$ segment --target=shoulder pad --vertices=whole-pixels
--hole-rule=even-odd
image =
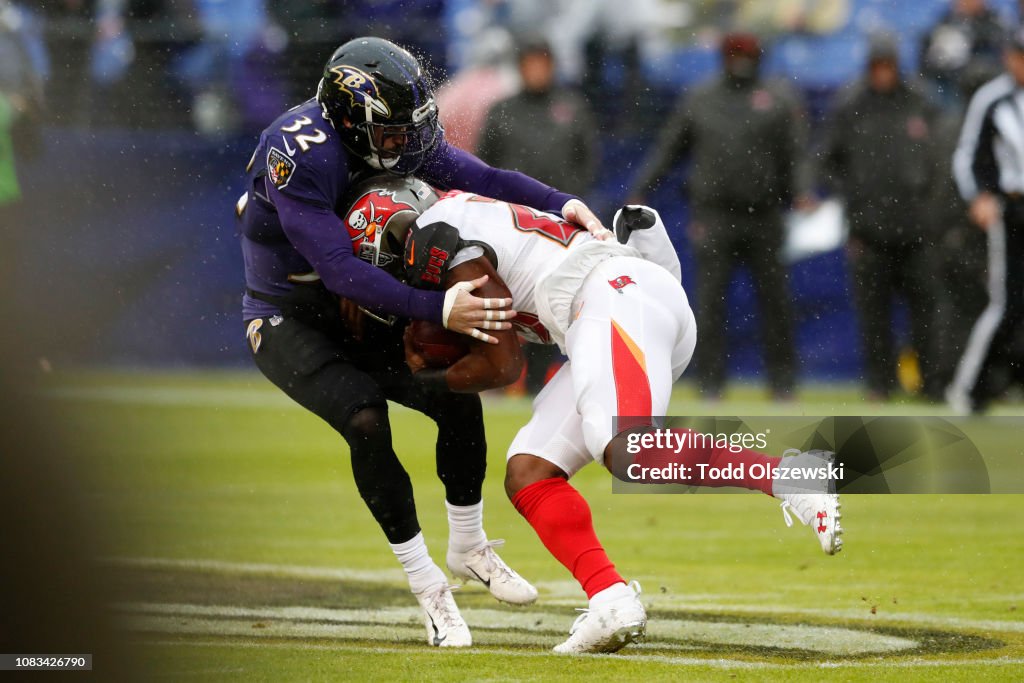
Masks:
[[[414,288],[439,290],[443,288],[445,274],[449,268],[451,260],[462,246],[463,242],[457,229],[446,222],[434,222],[422,227],[414,223],[406,241],[404,255],[404,263],[407,283]]]

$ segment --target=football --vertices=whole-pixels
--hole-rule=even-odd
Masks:
[[[413,347],[423,356],[428,366],[434,368],[442,368],[449,367],[469,352],[469,337],[449,330],[439,324],[427,321],[418,320],[410,323]]]

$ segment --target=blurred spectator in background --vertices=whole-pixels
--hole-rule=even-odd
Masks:
[[[246,57],[261,45],[263,32],[268,23],[266,0],[189,0],[195,7],[201,35],[198,43],[188,48],[177,60],[174,67],[175,74],[186,86],[191,97],[191,115],[197,130],[207,134],[221,134],[234,132],[240,127],[247,91],[260,88],[261,84],[253,80],[255,75],[246,74]],[[265,116],[279,111],[285,100],[281,100],[255,117],[249,117],[251,121],[261,122]]]
[[[467,66],[439,88],[437,95],[440,119],[445,131],[445,135],[450,143],[467,151],[476,153],[481,134],[488,112],[494,104],[514,94],[519,83],[519,77],[513,64],[515,51],[512,38],[504,28],[492,27],[483,31],[471,49]]]
[[[100,88],[107,88],[121,81],[126,75],[135,58],[135,48],[134,43],[125,26],[126,13],[130,12],[129,0],[98,0],[95,11],[96,33],[91,52],[90,75],[93,82]]]
[[[7,0],[0,0],[0,23],[4,24],[8,30],[18,35],[20,40],[20,48],[28,58],[40,82],[45,83],[50,73],[50,61],[43,34],[42,20],[37,11],[29,9],[24,3]]]
[[[549,36],[560,72],[568,81],[580,84],[585,98],[596,108],[603,127],[615,127],[619,125],[643,125],[648,122],[645,115],[653,109],[642,66],[643,51],[657,43],[660,31],[665,24],[672,21],[668,6],[658,0],[563,0],[559,14],[551,18]],[[623,119],[620,102],[634,108],[634,115]]]
[[[960,79],[981,64],[998,65],[1005,33],[1007,28],[999,14],[987,6],[986,0],[951,0],[949,9],[938,22],[923,38],[920,51],[920,68],[922,75],[932,83],[944,105],[955,105],[963,89]]]
[[[937,111],[920,85],[907,82],[900,73],[896,37],[878,33],[870,39],[865,75],[835,96],[819,158],[833,190],[845,199],[850,228],[847,253],[853,280],[854,302],[858,310],[867,393],[872,400],[886,400],[896,385],[897,356],[893,347],[893,298],[901,293],[909,311],[913,346],[916,352],[926,395],[938,401],[942,395],[942,382],[936,373],[932,349],[935,332],[933,325],[937,271],[936,237],[930,230],[927,201],[931,187],[940,180],[942,168],[934,166],[933,133]]]
[[[286,100],[275,56],[285,48],[287,37],[268,15],[265,0],[44,0],[40,8],[46,24],[46,42],[54,63],[59,64],[47,88],[59,93],[65,106],[51,112],[54,122],[65,125],[95,124],[119,127],[177,127],[190,124],[204,134],[229,134],[247,125],[252,129],[281,108]]]
[[[50,120],[62,125],[96,124],[123,127],[182,125],[189,122],[189,108],[171,66],[175,57],[200,37],[193,0],[44,0],[41,7],[45,22],[46,41],[53,63],[59,65],[47,84],[48,92],[59,94],[63,106],[50,110]]]
[[[488,0],[463,9],[454,20],[457,61],[465,61],[466,44],[479,42],[471,36],[483,26],[501,26],[514,35],[541,35],[550,42],[559,81],[581,86],[583,94],[600,115],[603,129],[620,124],[621,101],[629,102],[635,109],[635,114],[622,122],[633,126],[650,108],[645,101],[649,96],[644,78],[643,58],[665,48],[664,32],[680,25],[688,10],[680,3],[663,0],[633,0],[626,2],[607,0]]]
[[[685,0],[682,4],[685,8],[689,26],[701,27],[697,30],[705,38],[718,32],[725,32],[738,30],[755,33],[768,41],[776,36],[797,33],[825,35],[838,31],[849,21],[853,4],[858,0]]]
[[[1020,373],[1020,359],[1012,347],[1024,320],[1024,207],[1024,81],[1024,27],[1018,27],[1011,35],[1004,50],[1004,73],[980,88],[971,100],[954,157],[954,173],[961,195],[969,204],[969,217],[988,236],[988,304],[974,325],[946,397],[954,411],[961,413],[981,412],[1006,389],[1014,372]]]
[[[956,149],[967,103],[979,87],[998,75],[1000,66],[981,62],[968,67],[958,80],[962,90],[959,100],[962,104],[944,109],[935,126],[932,165],[936,172],[926,201],[930,232],[936,236],[938,255],[937,297],[932,338],[935,356],[935,371],[944,387],[951,383],[956,365],[965,347],[972,328],[987,302],[986,268],[986,235],[971,222],[967,214],[967,205],[959,193],[952,174],[945,171]]]
[[[43,108],[42,79],[32,56],[30,45],[24,31],[29,25],[27,18],[16,6],[6,0],[0,0],[0,223],[9,230],[22,223],[16,216],[20,202],[21,193],[16,170],[17,157],[36,154],[42,142],[40,128]],[[9,239],[12,235],[8,233],[4,236]]]
[[[800,33],[827,34],[839,30],[849,19],[851,12],[851,0],[736,0],[735,5],[734,25],[766,35],[778,33]]]
[[[488,112],[478,150],[480,158],[494,165],[517,170],[545,182],[558,182],[559,187],[572,194],[584,195],[592,182],[596,168],[596,126],[586,104],[578,94],[566,88],[556,87],[554,60],[549,43],[544,38],[532,37],[521,41],[518,47],[518,62],[522,88],[520,92],[498,103]]]
[[[284,31],[286,44],[284,59],[290,74],[306,74],[319,72],[338,44],[359,35],[342,17],[343,11],[335,0],[314,0],[298,3],[288,0],[268,0],[273,19]],[[299,103],[309,98],[314,93],[305,78],[290,78],[288,96],[290,102]]]
[[[89,69],[92,40],[95,29],[95,0],[43,0],[37,5],[46,26],[45,38],[47,51],[53,64],[61,66],[54,70],[47,84],[47,91],[61,93],[62,106],[48,113],[50,119],[61,124],[81,123],[87,119],[89,85],[91,81]]]
[[[546,183],[559,186],[569,193],[585,197],[594,179],[598,159],[597,140],[597,127],[586,104],[580,96],[570,90],[556,87],[554,58],[549,44],[545,39],[535,36],[521,40],[518,49],[518,61],[522,87],[520,92],[496,104],[488,113],[478,149],[478,156],[492,166],[516,170]],[[528,344],[524,348],[527,361],[526,390],[533,395],[541,389],[558,354],[557,348],[551,345]]]
[[[652,184],[686,156],[693,158],[687,186],[691,207],[689,234],[697,262],[699,340],[696,351],[697,376],[701,391],[708,397],[718,397],[724,388],[727,353],[724,349],[726,294],[735,266],[742,263],[750,268],[757,293],[768,382],[773,396],[782,399],[791,397],[795,381],[791,304],[786,270],[779,257],[783,239],[783,209],[804,190],[797,187],[796,166],[805,146],[806,127],[798,97],[783,83],[766,83],[759,74],[762,51],[758,39],[752,34],[736,33],[725,36],[722,46],[724,73],[682,97],[634,184],[631,201],[641,202]]]

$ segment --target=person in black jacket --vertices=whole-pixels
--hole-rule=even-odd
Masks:
[[[920,68],[922,76],[932,83],[942,103],[955,108],[962,100],[967,80],[979,69],[999,65],[1005,35],[1007,28],[1001,16],[987,5],[986,0],[951,0],[949,9],[929,31],[922,40],[920,48]]]
[[[721,393],[725,380],[725,295],[735,266],[742,262],[750,268],[757,292],[768,381],[775,398],[789,398],[795,383],[791,304],[785,268],[778,258],[783,238],[782,212],[797,194],[795,167],[804,147],[805,123],[797,97],[782,83],[767,83],[760,77],[759,68],[762,51],[758,39],[750,34],[728,34],[722,44],[724,74],[684,94],[632,188],[631,203],[641,203],[649,187],[671,167],[688,155],[692,162],[687,187],[691,208],[689,235],[697,260],[697,310],[701,332],[696,354],[698,383],[704,396],[715,397]]]
[[[937,109],[919,87],[900,76],[897,45],[890,35],[878,35],[872,38],[865,75],[838,94],[828,121],[820,160],[834,190],[845,199],[850,231],[847,249],[861,331],[867,389],[870,399],[885,400],[896,386],[896,359],[892,329],[893,298],[901,293],[909,309],[913,347],[918,352],[925,393],[935,399],[942,397],[942,381],[935,375],[931,347],[936,269],[935,240],[929,230],[927,203],[929,190],[938,179],[932,148]]]
[[[570,89],[556,87],[555,62],[550,44],[542,38],[530,36],[521,39],[518,46],[519,71],[522,81],[522,91],[495,104],[488,113],[477,152],[481,159],[494,167],[513,169],[546,183],[557,184],[563,191],[582,196],[591,188],[598,160],[597,129],[591,111],[582,97]],[[527,344],[524,350],[527,360],[525,387],[528,394],[535,395],[541,390],[561,357],[555,345]]]
[[[941,376],[943,387],[951,382],[958,362],[968,342],[974,323],[987,304],[987,253],[986,236],[967,216],[967,204],[961,196],[952,173],[939,172],[930,190],[928,202],[928,217],[938,250],[937,298],[934,320],[937,329],[933,335],[936,371]],[[942,171],[948,168],[958,143],[967,105],[976,90],[1000,73],[1001,67],[979,62],[960,76],[962,106],[944,109],[935,126],[933,165]]]
[[[556,66],[550,44],[542,38],[530,36],[520,40],[518,46],[518,64],[523,86],[519,92],[495,104],[488,113],[477,152],[478,156],[488,164],[519,171],[548,184],[556,182],[561,190],[581,196],[589,190],[595,175],[598,158],[597,129],[592,113],[583,98],[571,89],[556,87]]]

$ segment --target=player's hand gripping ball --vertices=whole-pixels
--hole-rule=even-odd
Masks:
[[[418,356],[422,361],[424,367],[435,368],[448,368],[469,352],[469,337],[449,330],[437,323],[427,321],[417,320],[410,323],[405,333],[407,362],[414,365],[410,356]]]

